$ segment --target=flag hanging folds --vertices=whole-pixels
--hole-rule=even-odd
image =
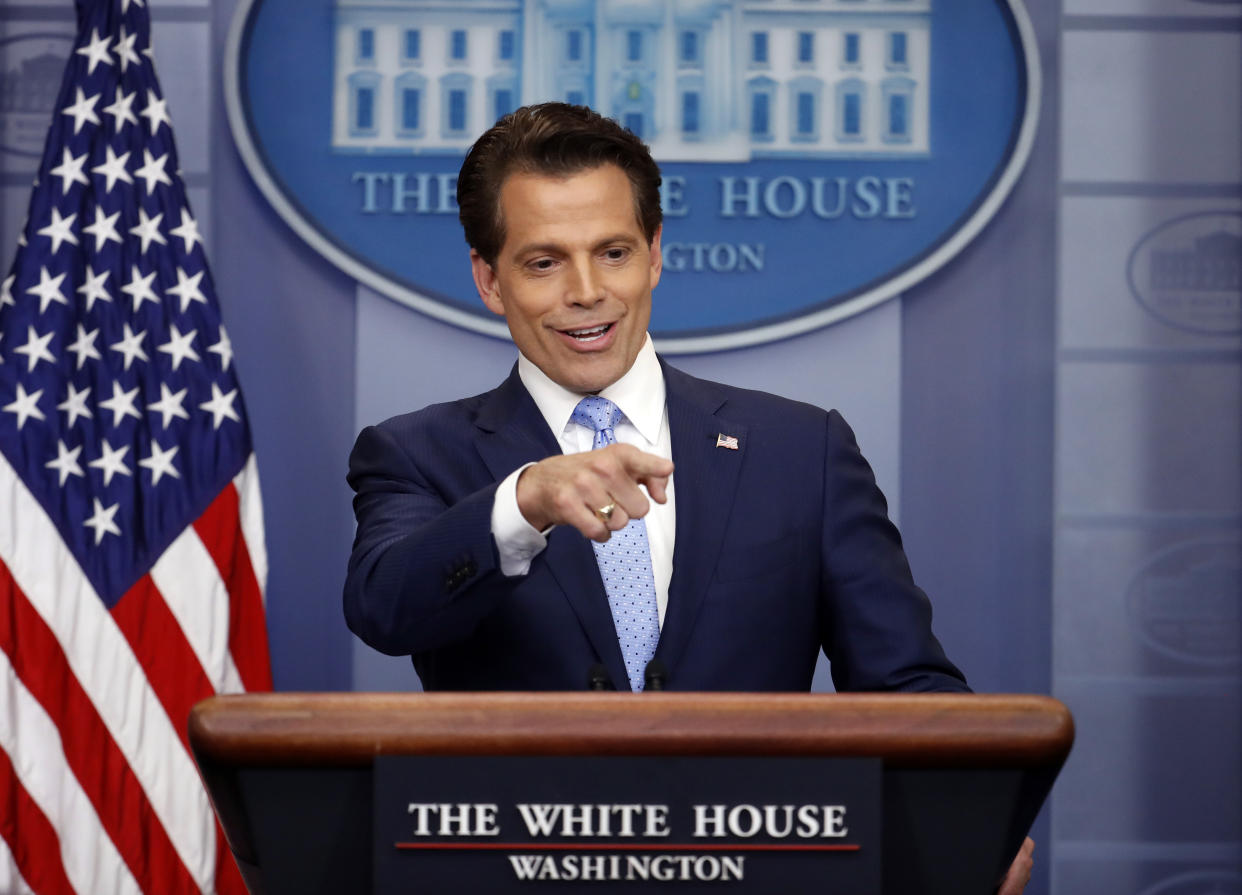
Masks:
[[[0,300],[0,891],[100,895],[119,893],[245,892],[188,751],[186,724],[191,705],[212,693],[271,688],[262,596],[266,569],[259,495],[248,426],[228,336],[221,322],[198,226],[187,203],[166,106],[152,67],[149,14],[143,0],[77,0],[78,37],[67,66],[17,252]]]

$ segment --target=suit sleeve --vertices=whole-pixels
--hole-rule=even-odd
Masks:
[[[373,648],[391,655],[407,655],[464,639],[505,593],[490,526],[496,483],[450,502],[443,488],[421,469],[393,435],[384,427],[369,427],[360,434],[350,458],[348,480],[356,493],[354,500],[357,530],[344,589],[344,611],[349,628]]]
[[[932,607],[925,593],[914,584],[898,531],[887,516],[887,504],[876,483],[871,468],[859,450],[853,432],[840,414],[834,411],[827,415],[822,584],[825,603],[820,637],[831,664],[834,683],[840,691],[969,691],[963,675],[947,658],[931,629]]]

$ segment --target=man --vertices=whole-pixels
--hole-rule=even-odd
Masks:
[[[358,527],[344,592],[348,626],[369,645],[392,655],[409,654],[426,689],[580,689],[591,684],[642,690],[648,668],[659,666],[664,687],[687,690],[808,690],[821,648],[839,690],[968,691],[931,632],[929,600],[915,585],[875,480],[841,415],[776,397],[694,379],[659,360],[647,334],[652,294],[661,274],[660,172],[640,139],[586,108],[553,103],[519,109],[480,137],[458,175],[458,201],[476,285],[486,307],[505,318],[520,355],[510,378],[491,392],[392,419],[362,431],[349,461]],[[1028,838],[1001,887],[1001,895],[1019,893],[1030,876],[1032,843]]]
[[[836,412],[691,378],[656,358],[647,333],[652,294],[661,274],[660,172],[640,139],[584,107],[549,104],[518,110],[477,141],[460,169],[458,199],[478,292],[489,309],[505,318],[520,354],[513,374],[492,392],[396,418],[362,431],[349,463],[359,526],[344,595],[350,629],[383,653],[410,655],[426,689],[581,689],[590,677],[621,689],[641,689],[647,660],[660,659],[670,689],[807,690],[820,648],[827,654],[836,686],[844,690],[968,690],[930,631],[930,603],[914,585],[884,502],[846,424]],[[614,585],[607,549],[620,531],[627,543],[639,536],[637,585]],[[575,411],[585,395],[606,399],[600,429]]]

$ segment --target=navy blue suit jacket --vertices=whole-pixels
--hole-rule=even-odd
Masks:
[[[932,635],[930,603],[914,583],[882,496],[846,422],[834,411],[693,378],[665,364],[676,500],[675,554],[667,611],[656,655],[667,667],[670,690],[808,690],[821,647],[827,655],[839,690],[966,690],[965,682]],[[500,570],[489,524],[496,484],[521,464],[561,452],[559,445],[515,371],[493,392],[397,417],[361,432],[351,457],[349,474],[358,526],[343,597],[349,627],[372,647],[392,655],[411,655],[425,689],[583,689],[592,666],[601,662],[621,690],[628,679],[590,541],[570,527],[556,527],[526,576],[507,578]],[[721,433],[737,437],[738,450],[716,447]]]

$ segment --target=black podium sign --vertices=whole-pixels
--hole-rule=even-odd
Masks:
[[[480,891],[490,892],[625,892],[653,886],[696,891],[724,889],[732,893],[834,893],[838,895],[874,895],[881,887],[881,761],[872,758],[784,757],[377,756],[373,770],[373,893]]]

